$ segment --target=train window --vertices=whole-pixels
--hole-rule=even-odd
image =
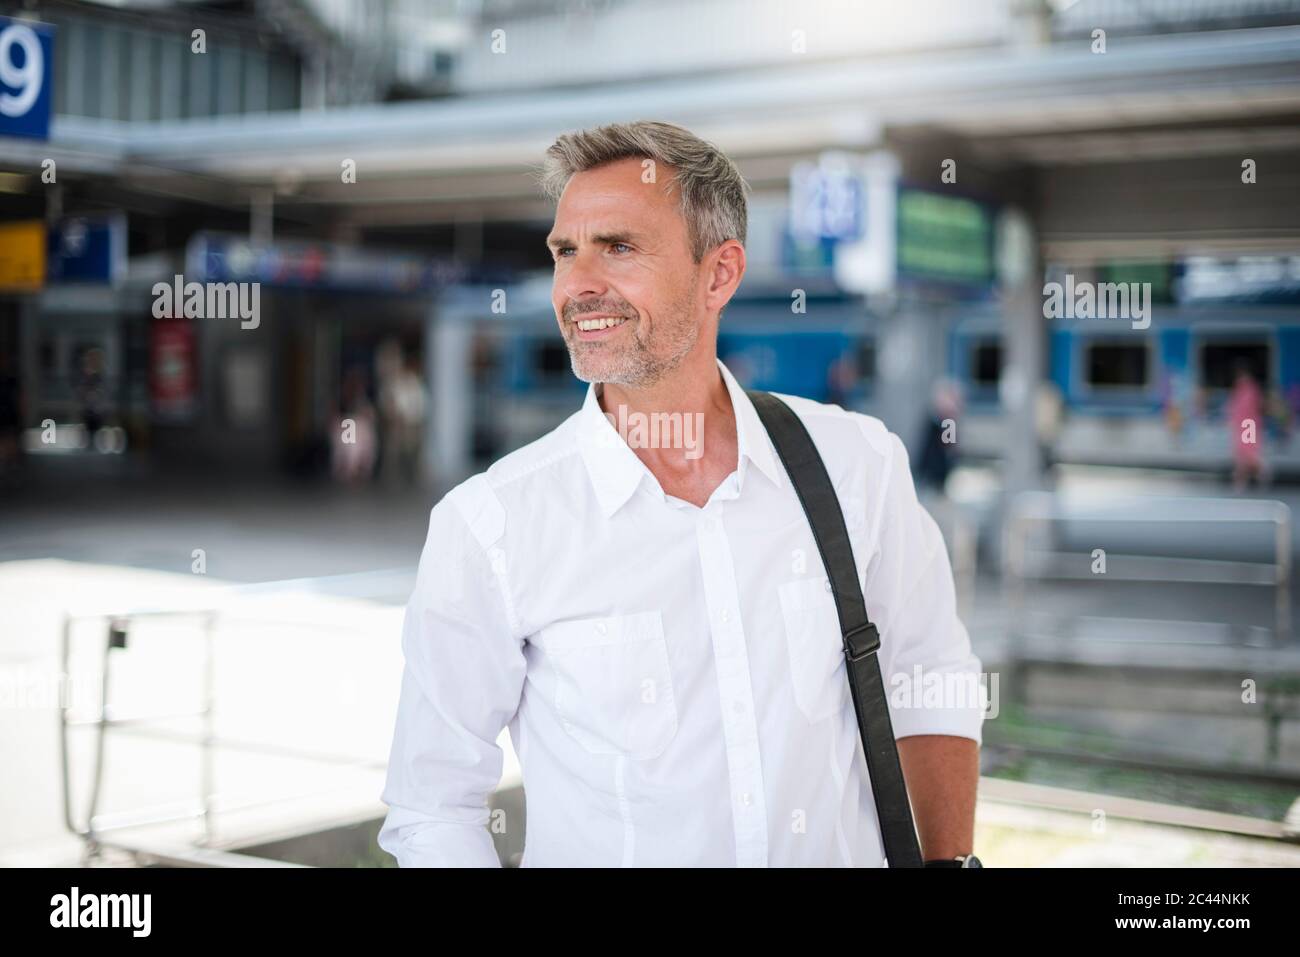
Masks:
[[[572,368],[568,350],[563,341],[547,340],[537,344],[533,352],[534,370],[537,377],[542,380],[553,380],[568,375]]]
[[[1149,381],[1148,355],[1150,346],[1144,342],[1128,343],[1089,343],[1086,348],[1086,381],[1091,387],[1110,388],[1141,388],[1147,386]]]
[[[1212,390],[1224,390],[1232,388],[1238,366],[1243,363],[1258,385],[1265,388],[1269,386],[1271,376],[1270,346],[1267,341],[1231,340],[1205,341],[1200,352],[1200,380],[1203,387]]]
[[[1002,366],[1002,346],[997,340],[985,340],[975,344],[972,350],[970,374],[972,385],[976,387],[995,387],[999,384]]]

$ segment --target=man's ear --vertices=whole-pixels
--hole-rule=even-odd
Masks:
[[[720,313],[735,293],[743,277],[746,266],[746,257],[744,248],[737,240],[727,240],[706,256],[709,281],[706,304],[709,312]]]

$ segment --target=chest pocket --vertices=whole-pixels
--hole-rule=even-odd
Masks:
[[[826,577],[790,581],[780,585],[778,593],[786,632],[791,682],[797,706],[810,721],[820,721],[840,711],[848,703],[849,695],[843,652],[843,643],[836,606]]]
[[[677,715],[661,613],[653,611],[621,616],[598,617],[561,622],[541,629],[535,640],[553,666],[555,674],[554,708],[566,732],[593,754],[614,754],[640,759],[652,758],[663,752],[677,731]]]

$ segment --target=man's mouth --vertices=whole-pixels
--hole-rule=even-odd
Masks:
[[[606,337],[619,327],[627,323],[629,317],[623,316],[588,316],[572,320],[578,331],[580,339],[589,341]]]

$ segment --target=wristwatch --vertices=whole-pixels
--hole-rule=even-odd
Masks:
[[[949,859],[926,860],[923,865],[927,868],[983,868],[982,862],[973,854],[968,854]]]

